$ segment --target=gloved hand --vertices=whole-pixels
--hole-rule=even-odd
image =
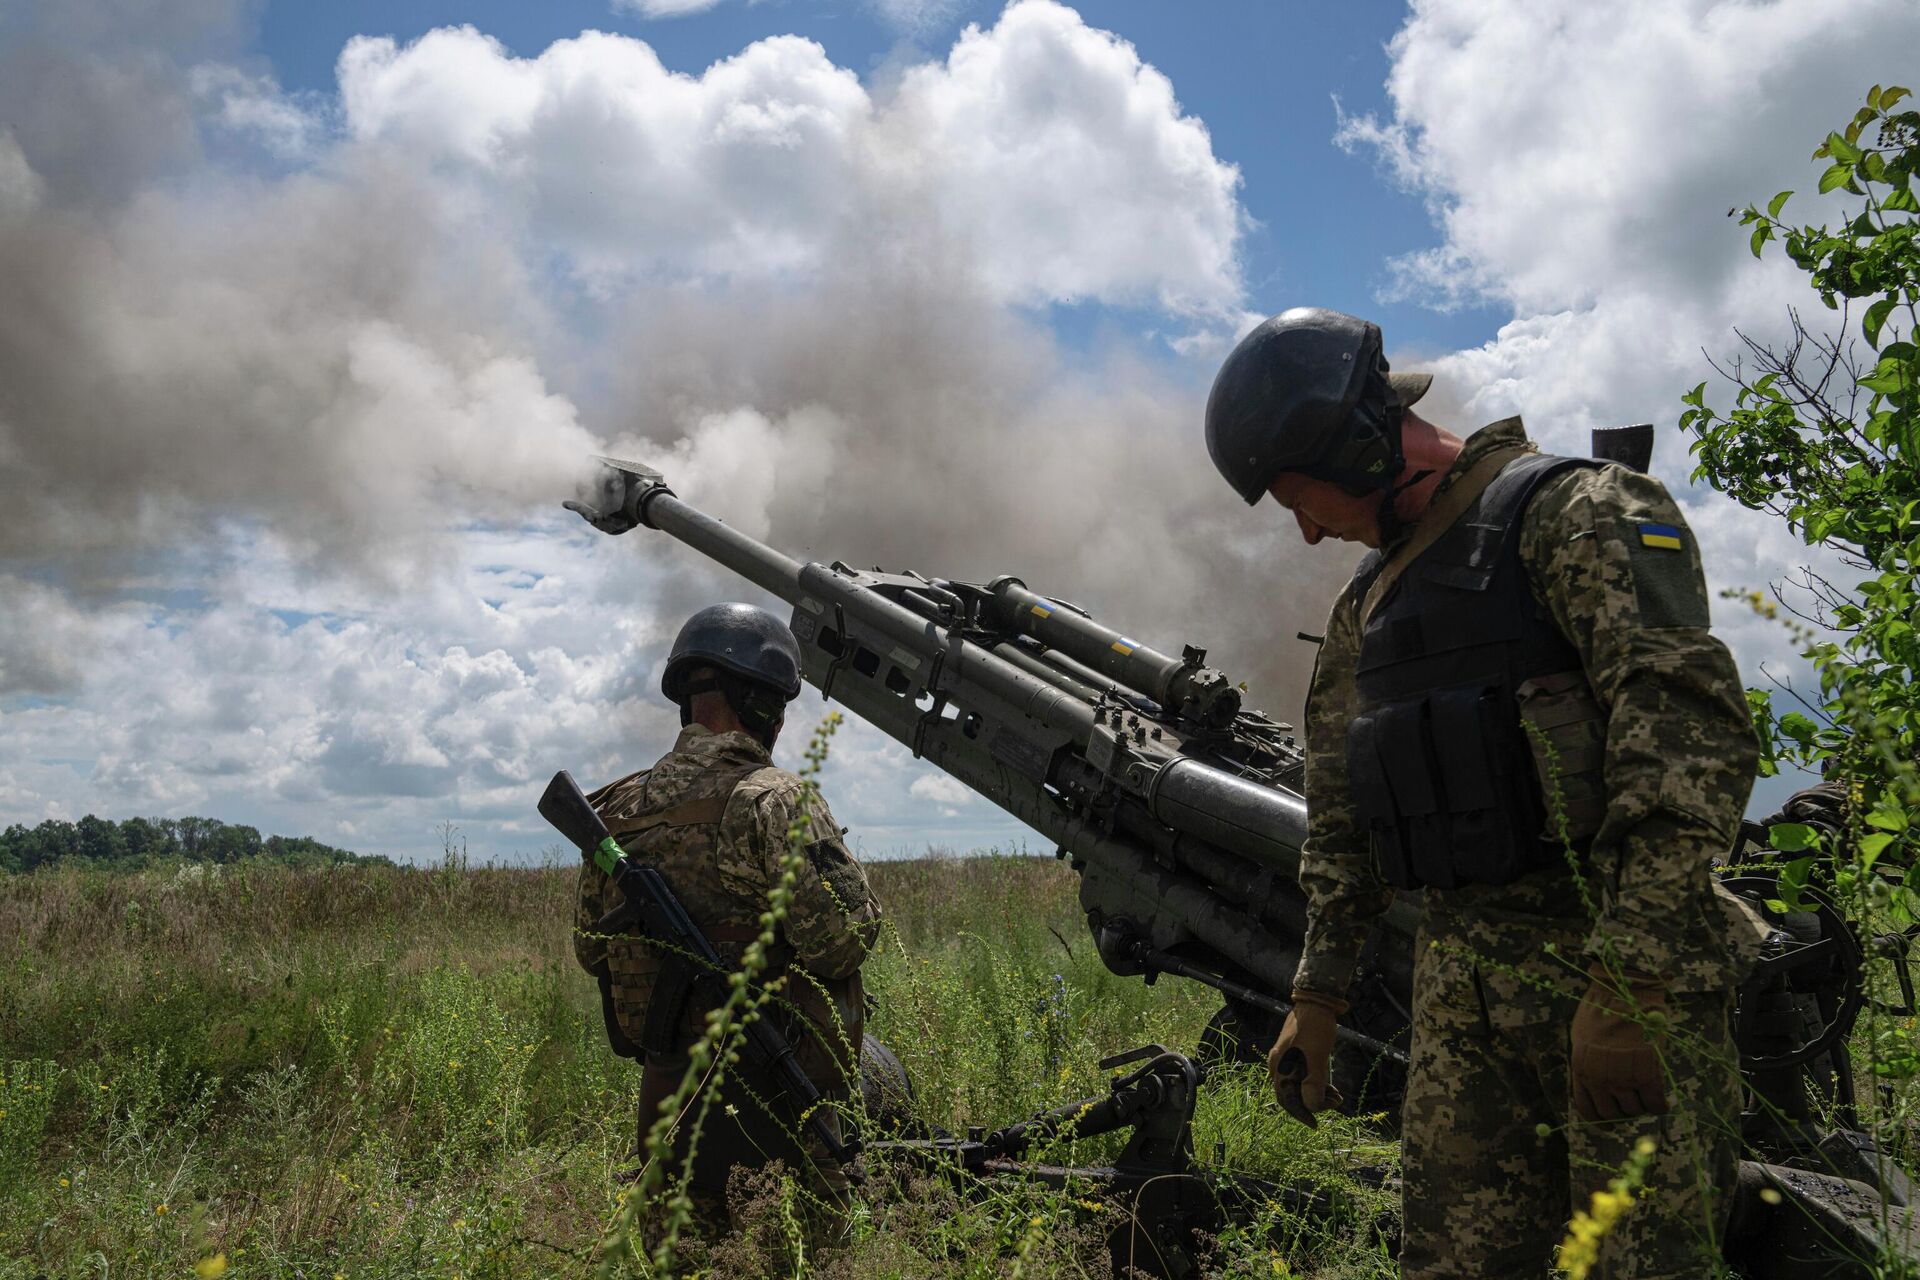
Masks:
[[[1292,992],[1293,1007],[1268,1055],[1268,1064],[1277,1102],[1288,1114],[1309,1127],[1317,1127],[1316,1112],[1339,1106],[1344,1098],[1329,1082],[1330,1062],[1338,1016],[1349,1008],[1346,1000],[1310,991],[1296,990]]]
[[[1582,1120],[1612,1120],[1668,1111],[1660,1049],[1664,1041],[1663,1027],[1668,995],[1662,980],[1628,972],[1616,983],[1598,964],[1589,967],[1590,984],[1573,1019],[1571,1034],[1571,1088],[1573,1109]]]

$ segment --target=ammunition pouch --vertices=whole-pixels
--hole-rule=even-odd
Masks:
[[[652,993],[647,1005],[639,1042],[641,1048],[650,1057],[666,1057],[685,1051],[684,1034],[687,1003],[700,976],[694,963],[686,957],[671,955],[666,958],[656,973]]]
[[[619,1057],[630,1059],[638,1059],[643,1051],[626,1034],[620,1023],[614,1001],[612,977],[604,961],[595,974],[600,995],[604,1027],[612,1051]]]
[[[1352,786],[1380,876],[1389,886],[1451,889],[1466,884],[1506,884],[1546,864],[1527,751],[1503,688],[1469,684],[1395,702],[1356,715],[1348,731]]]
[[[1605,816],[1607,799],[1604,775],[1607,720],[1582,672],[1577,670],[1538,677],[1522,682],[1517,689],[1519,717],[1527,737],[1546,814],[1545,839],[1552,843],[1587,841],[1598,831]]]

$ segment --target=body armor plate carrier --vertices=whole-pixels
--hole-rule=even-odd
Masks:
[[[1397,888],[1506,884],[1530,872],[1566,864],[1567,846],[1582,854],[1605,809],[1601,778],[1606,728],[1575,651],[1532,592],[1519,552],[1519,530],[1528,502],[1545,479],[1590,461],[1528,453],[1509,462],[1433,544],[1412,560],[1363,624],[1357,675],[1359,709],[1348,730],[1348,764],[1358,816],[1382,881]],[[1377,551],[1356,572],[1355,600],[1364,600],[1384,565]]]

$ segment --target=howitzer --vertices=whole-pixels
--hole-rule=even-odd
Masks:
[[[655,868],[627,857],[567,770],[556,773],[538,804],[539,813],[612,878],[625,901],[596,926],[601,933],[618,934],[635,929],[699,967],[691,971],[694,980],[724,986],[731,971]],[[798,1064],[793,1046],[769,1017],[746,1019],[741,1037],[749,1060],[768,1074],[833,1159],[844,1167],[859,1154],[859,1141],[847,1141],[828,1123],[819,1090]]]
[[[1240,687],[1190,645],[1176,658],[1097,622],[1083,609],[1005,576],[983,584],[793,560],[678,499],[657,470],[609,458],[597,502],[565,504],[607,533],[647,526],[668,534],[790,604],[806,681],[1053,842],[1080,875],[1080,901],[1102,962],[1121,976],[1171,974],[1211,985],[1226,997],[1202,1050],[1263,1049],[1286,1014],[1308,910],[1298,877],[1307,816],[1300,792],[1305,756],[1286,725],[1241,705]],[[1804,1094],[1803,1069],[1822,1059],[1845,1077],[1844,1042],[1859,1008],[1860,946],[1839,914],[1777,917],[1769,954],[1742,990],[1741,1049],[1756,1106],[1744,1120],[1758,1160],[1742,1161],[1728,1254],[1755,1277],[1870,1276],[1884,1258],[1920,1259],[1910,1184],[1860,1133],[1820,1129]],[[1402,894],[1375,923],[1352,988],[1334,1074],[1351,1104],[1377,1110],[1395,1102],[1407,1057],[1416,902]],[[1611,447],[1643,468],[1648,432],[1632,429]],[[1738,886],[1752,900],[1769,896],[1763,883]]]
[[[1299,791],[1305,756],[1286,725],[1242,706],[1240,687],[1191,646],[1176,658],[1102,625],[1074,605],[1035,592],[1013,576],[979,584],[794,561],[677,498],[658,471],[607,458],[606,489],[597,504],[568,503],[603,531],[619,533],[642,524],[664,531],[792,605],[806,681],[1052,841],[1080,875],[1080,901],[1102,962],[1122,976],[1170,974],[1214,986],[1228,998],[1211,1038],[1265,1047],[1284,1017],[1306,927],[1306,899],[1297,881],[1307,813]],[[1372,1106],[1391,1101],[1405,1057],[1415,907],[1402,900],[1378,924],[1351,994],[1352,1007],[1341,1030],[1347,1096],[1357,1100],[1370,1085]]]

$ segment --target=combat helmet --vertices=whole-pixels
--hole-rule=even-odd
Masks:
[[[745,603],[723,603],[704,608],[688,618],[675,637],[661,680],[661,693],[680,706],[682,726],[691,722],[692,695],[718,690],[753,734],[769,746],[783,719],[786,704],[796,697],[801,687],[799,646],[789,627],[768,611]]]
[[[1227,357],[1216,377],[1207,404],[1205,426],[1208,449],[1216,468],[1249,505],[1256,503],[1280,473],[1292,471],[1335,482],[1354,494],[1388,490],[1405,465],[1400,436],[1402,411],[1426,393],[1432,377],[1424,373],[1392,374],[1382,350],[1381,330],[1376,324],[1331,310],[1303,307],[1282,312],[1254,328]]]

